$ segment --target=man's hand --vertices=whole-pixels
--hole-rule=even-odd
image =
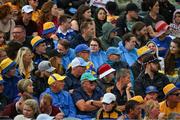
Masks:
[[[59,113],[55,116],[55,120],[62,120],[64,118],[64,114],[63,113]]]

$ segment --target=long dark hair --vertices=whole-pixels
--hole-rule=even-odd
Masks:
[[[175,71],[174,70],[176,67],[175,56],[179,55],[177,56],[180,56],[180,42],[180,38],[177,38],[171,41],[172,42],[173,42],[178,46],[179,50],[179,52],[175,55],[176,54],[172,54],[170,51],[170,49],[169,49],[164,61],[165,61],[165,74],[169,74],[170,75],[174,74]]]

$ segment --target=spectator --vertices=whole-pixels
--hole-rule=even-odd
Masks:
[[[145,91],[146,95],[144,99],[145,101],[152,100],[157,101],[158,96],[158,92],[160,92],[156,89],[158,88],[154,86],[150,86],[146,87],[146,90]]]
[[[146,114],[144,120],[154,119],[158,119],[159,113],[160,115],[159,107],[159,103],[158,102],[153,100],[150,100],[146,102],[145,108],[145,112]]]
[[[5,38],[5,34],[1,31],[0,32],[0,49],[3,49],[7,48],[6,42],[4,36]]]
[[[31,37],[27,37],[26,34],[26,30],[24,26],[20,25],[16,25],[13,29],[12,34],[13,36],[13,40],[9,43],[14,42],[12,43],[16,42],[25,47],[27,47],[31,49],[32,49],[31,45],[30,44]]]
[[[13,19],[11,19],[11,9],[9,5],[1,5],[0,8],[0,12],[1,10],[0,15],[0,31],[4,32],[5,36],[5,39],[6,41],[11,40],[13,39],[12,32],[13,28],[14,30],[15,23]]]
[[[37,22],[39,26],[38,29],[39,27],[38,31],[39,35],[41,35],[43,30],[43,24],[47,22],[53,22],[55,25],[57,29],[58,25],[58,19],[57,15],[60,15],[58,14],[57,5],[52,1],[48,1],[44,3],[41,8],[41,13],[39,17],[41,17],[37,20],[39,21]]]
[[[159,0],[159,14],[163,16],[164,17],[166,22],[169,24],[172,22],[173,14],[175,10],[176,10],[174,5],[172,4],[170,4],[172,3],[168,1],[170,0]]]
[[[52,105],[53,100],[51,96],[48,94],[44,94],[41,99],[40,102],[40,109],[41,113],[45,113],[51,116],[61,115],[62,118],[60,119],[62,119],[64,115],[63,116],[62,110],[61,112],[59,108]]]
[[[23,47],[19,49],[17,56],[15,60],[18,66],[18,69],[20,74],[23,78],[27,79],[31,78],[31,73],[34,68],[32,58],[33,57],[32,53],[30,49],[26,47]]]
[[[23,78],[22,77],[18,75],[18,71],[16,69],[16,63],[9,58],[5,58],[5,59],[1,61],[0,66],[1,70],[1,74],[3,78],[4,82],[3,85],[4,83],[4,94],[7,95],[8,98],[10,103],[17,97],[18,93],[18,91],[17,86],[16,86],[19,80]]]
[[[157,58],[162,61],[159,61],[160,65],[160,70],[164,70],[164,58],[163,58],[159,56],[159,52],[158,47],[155,42],[151,41],[147,42],[146,46],[152,51],[151,54],[152,54]]]
[[[123,36],[123,41],[119,42],[119,47],[121,55],[121,60],[127,63],[128,63],[129,67],[130,66],[136,61],[138,57],[135,46],[136,44],[137,39],[135,35],[131,33],[128,33]]]
[[[116,100],[116,96],[114,94],[110,93],[105,93],[107,94],[104,94],[102,101],[102,109],[101,107],[96,116],[96,118],[97,120],[104,119],[116,119],[123,114],[122,113],[122,112],[117,109],[116,106],[117,108]]]
[[[89,46],[90,48],[90,61],[92,61],[92,63],[93,63],[96,70],[97,72],[97,70],[100,66],[106,62],[107,58],[106,54],[102,47],[100,40],[96,38],[93,38],[90,42]]]
[[[144,68],[145,66],[145,71],[140,74],[135,82],[135,89],[134,87],[135,93],[136,95],[140,95],[144,97],[145,95],[145,88],[149,86],[153,86],[157,87],[157,88],[159,92],[158,101],[162,101],[162,100],[164,97],[163,90],[162,92],[163,87],[167,85],[169,83],[169,79],[163,74],[158,72],[159,66],[159,59],[150,54],[150,55],[145,56],[144,61],[143,59]]]
[[[80,44],[84,44],[88,45],[90,40],[94,37],[94,32],[95,30],[93,25],[93,21],[91,20],[87,20],[89,21],[85,21],[80,24],[80,29],[81,33],[80,33],[76,36],[74,38],[71,43],[71,48],[75,48],[76,46]]]
[[[42,61],[45,60],[49,59],[48,58],[46,54],[46,49],[47,47],[45,42],[44,39],[39,36],[34,37],[31,41],[31,43],[33,50],[34,55],[33,60],[35,69],[37,69],[38,64]]]
[[[90,48],[85,44],[78,44],[80,45],[76,46],[75,51],[77,57],[80,57],[84,59],[88,64],[86,67],[86,71],[93,72],[91,73],[96,74],[96,69],[95,71],[94,64],[93,65],[92,61],[90,61]]]
[[[37,101],[33,99],[29,99],[25,101],[23,107],[23,114],[17,115],[14,119],[14,120],[25,119],[36,119],[36,117],[37,117],[39,113],[39,109]]]
[[[180,38],[175,38],[175,39],[171,41],[170,46],[170,47],[164,60],[165,62],[165,74],[169,75],[171,77],[176,79],[173,80],[177,79],[178,75],[178,70],[180,67],[180,56],[179,58],[180,54]],[[174,82],[176,81],[171,81]]]
[[[76,14],[72,17],[71,26],[72,24],[71,28],[75,31],[78,32],[82,31],[80,25],[81,27],[81,24],[87,20],[92,20],[91,15],[91,10],[89,6],[85,5],[80,5],[77,10]],[[96,26],[92,27],[95,28],[95,27]]]
[[[57,49],[58,53],[60,53],[62,56],[62,65],[67,71],[69,63],[74,59],[76,55],[75,54],[74,49],[70,48],[70,42],[69,42],[66,40],[60,40],[58,43]]]
[[[33,94],[33,84],[32,86],[33,82],[29,79],[20,79],[22,80],[18,81],[17,86],[19,92],[19,96],[28,95],[28,96],[32,96]],[[18,99],[17,97],[16,101]]]
[[[141,113],[141,109],[138,102],[134,100],[130,100],[126,103],[125,108],[125,110],[126,114],[124,114],[119,118],[116,120],[120,120],[135,119],[139,119],[140,113]]]
[[[43,38],[46,44],[47,48],[46,47],[46,52],[49,56],[49,52],[54,49],[55,49],[55,46],[54,41],[58,41],[58,38],[55,33],[56,32],[56,28],[53,22],[45,22],[43,25],[43,31],[42,32]]]
[[[16,25],[20,25],[24,26],[26,33],[27,36],[37,35],[38,34],[37,31],[38,28],[37,23],[32,20],[32,16],[33,8],[29,5],[25,5],[24,7],[23,5],[21,12],[22,12],[22,16],[17,22],[16,20]]]
[[[45,91],[47,87],[48,88],[49,87],[48,83],[48,79],[50,75],[54,72],[55,68],[53,67],[52,66],[49,61],[44,61],[40,62],[38,66],[38,70],[34,72],[36,73],[35,74],[32,79],[33,80],[34,92],[34,96],[38,98],[39,98],[41,93]]]
[[[180,13],[180,9],[178,9],[174,12],[173,17],[173,22],[169,25],[170,29],[169,32],[170,30],[170,34],[176,37],[180,37],[180,26],[179,28],[180,20],[179,21]]]
[[[135,36],[136,35],[137,40],[136,47],[136,48],[140,48],[146,45],[146,44],[149,40],[149,37],[147,29],[146,24],[140,21],[140,22],[135,23],[132,28],[132,32]]]
[[[0,63],[3,59],[7,58],[7,54],[5,50],[4,49],[0,49]]]
[[[41,95],[41,97],[45,94],[49,94],[52,98],[53,100],[52,105],[53,105],[57,107],[62,110],[63,114],[64,112],[64,117],[74,117],[76,113],[76,111],[75,107],[73,103],[73,101],[69,93],[68,92],[63,90],[64,86],[64,82],[65,76],[61,76],[58,74],[55,73],[51,75],[50,76],[48,80],[48,83],[50,87],[45,90]]]
[[[60,17],[59,20],[59,26],[57,31],[57,35],[59,39],[65,39],[69,41],[70,43],[72,41],[73,37],[77,36],[76,35],[76,32],[75,34],[74,30],[71,29],[71,27],[70,18],[67,18],[69,17],[64,15]]]
[[[111,67],[115,69],[117,71],[119,69],[123,68],[127,68],[128,70],[129,66],[126,62],[121,61],[121,55],[120,57],[121,54],[118,48],[114,47],[109,47],[106,52],[108,58],[107,63],[111,65]]]
[[[121,38],[117,36],[117,28],[113,26],[110,22],[107,22],[103,24],[102,29],[103,34],[100,38],[102,46],[106,51],[110,46],[117,47],[118,46],[118,42],[121,41]]]
[[[80,87],[81,85],[80,79],[81,75],[85,72],[87,64],[88,64],[83,58],[79,57],[75,57],[69,65],[69,67],[70,67],[68,72],[66,73],[68,77],[69,78],[71,79],[66,79],[65,81],[65,85],[64,89],[70,92],[71,93],[73,93],[74,89],[76,89]]]
[[[38,21],[40,14],[40,10],[36,7],[38,7],[40,1],[38,0],[28,0],[28,3],[31,7],[32,5],[33,10],[32,15],[32,20],[36,22]]]
[[[146,46],[144,46],[140,48],[137,50],[138,57],[134,64],[132,64],[131,68],[133,75],[135,81],[139,75],[143,70],[144,72],[143,59],[144,57],[149,54],[153,52]]]
[[[158,48],[159,52],[159,56],[164,58],[167,53],[169,46],[170,48],[170,43],[172,39],[169,35],[168,37],[169,34],[168,29],[169,27],[167,23],[163,21],[160,21],[156,23],[155,28],[157,32],[157,33],[156,37],[151,40],[154,42],[155,42]]]
[[[5,94],[4,96],[3,90],[4,92],[4,84],[3,86],[4,81],[2,77],[0,75],[0,112],[3,111],[5,106],[8,104],[8,98]],[[0,114],[1,114],[2,113],[0,113]]]
[[[153,28],[154,29],[155,28],[155,24],[159,21],[160,21],[165,19],[160,15],[159,14],[159,4],[158,0],[148,0],[147,3],[148,8],[149,12],[145,17],[143,21],[145,22],[143,23],[146,23],[148,29],[152,29]]]
[[[103,25],[107,20],[107,13],[105,9],[103,8],[97,8],[94,15],[94,19],[96,28],[96,37],[99,37],[103,35],[102,31],[102,27]]]
[[[100,100],[103,95],[102,91],[99,90],[101,89],[97,89],[96,84],[96,82],[97,78],[96,78],[89,72],[85,72],[81,77],[81,87],[77,89],[75,89],[72,95],[74,100],[74,102],[77,108],[77,114],[80,115],[86,115],[88,117],[94,118],[98,110],[102,105],[101,101]]]
[[[133,3],[129,3],[128,5],[127,3],[126,10],[126,11],[124,15],[119,17],[117,20],[116,26],[119,28],[118,31],[118,36],[122,36],[127,33],[131,31],[132,30],[132,26],[138,21],[142,21],[142,18],[138,16],[138,12],[139,10],[137,6],[135,6],[137,5]]]
[[[180,100],[179,96],[180,92],[180,89],[175,86],[175,85],[171,83],[167,85],[163,88],[163,91],[165,95],[165,100],[160,103],[160,112],[166,113],[164,114],[168,116],[171,112],[175,112],[180,113]]]
[[[6,108],[2,109],[4,110],[0,112],[0,116],[8,116],[9,119],[15,119],[13,118],[19,114],[22,114],[23,110],[23,106],[25,101],[28,99],[32,99],[32,97],[27,95],[22,95],[18,101],[11,102],[11,103],[4,107]]]
[[[110,92],[116,95],[118,99],[116,99],[117,105],[118,103],[118,108],[120,111],[124,111],[125,105],[125,104],[133,95],[133,93],[131,89],[130,76],[130,71],[127,69],[122,69],[124,68],[120,69],[117,71],[116,72],[116,82],[117,80],[116,84],[112,87],[109,88],[105,91]]]
[[[106,89],[113,86],[115,82],[115,72],[116,70],[112,68],[109,64],[104,64],[102,65],[98,68],[98,70],[99,80],[97,80],[97,84],[100,89],[103,90],[104,94],[106,91]]]
[[[62,54],[60,54],[57,50],[53,50],[51,51],[50,52],[50,59],[49,60],[51,64],[55,69],[56,67],[55,72],[56,73],[57,73],[61,75],[65,74],[65,69],[62,65]]]

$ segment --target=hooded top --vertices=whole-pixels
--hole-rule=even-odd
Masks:
[[[138,57],[136,50],[138,49],[135,48],[129,51],[126,49],[122,43],[122,42],[123,41],[119,42],[119,49],[121,53],[121,60],[128,63],[130,67],[137,59]]]
[[[116,31],[117,28],[113,26],[110,22],[105,22],[107,23],[103,24],[102,29],[103,34],[100,38],[101,43],[103,48],[106,50],[110,47],[118,47],[118,44],[120,40],[121,42],[121,38],[117,36],[115,36],[111,39],[109,39],[110,35],[111,32]]]
[[[176,23],[175,18],[176,13],[179,12],[180,15],[180,9],[178,9],[174,12],[173,17],[173,23],[172,23],[168,26],[170,26],[171,35],[176,37],[180,37],[180,23]]]
[[[98,13],[100,10],[104,10],[106,12],[104,8],[97,8],[94,15],[94,19],[96,27],[96,36],[99,37],[103,35],[102,31],[102,27],[103,25],[107,20],[107,15],[105,19],[105,20],[102,21],[98,19]]]

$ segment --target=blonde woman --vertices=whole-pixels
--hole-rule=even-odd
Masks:
[[[144,120],[154,120],[158,119],[158,117],[160,113],[159,105],[158,101],[150,100],[148,101],[147,101],[144,110],[145,108],[145,112],[146,114]]]
[[[33,64],[33,60],[32,62],[33,55],[30,49],[26,47],[21,47],[23,48],[20,48],[17,54],[17,56],[15,60],[18,66],[18,69],[20,73],[23,78],[27,79],[31,78],[31,75],[30,74],[33,69],[34,69]]]
[[[23,114],[19,115],[18,115],[13,119],[16,120],[27,120],[36,119],[36,118],[40,112],[39,113],[39,109],[38,102],[35,100],[33,99],[29,99],[25,101],[23,108]]]

